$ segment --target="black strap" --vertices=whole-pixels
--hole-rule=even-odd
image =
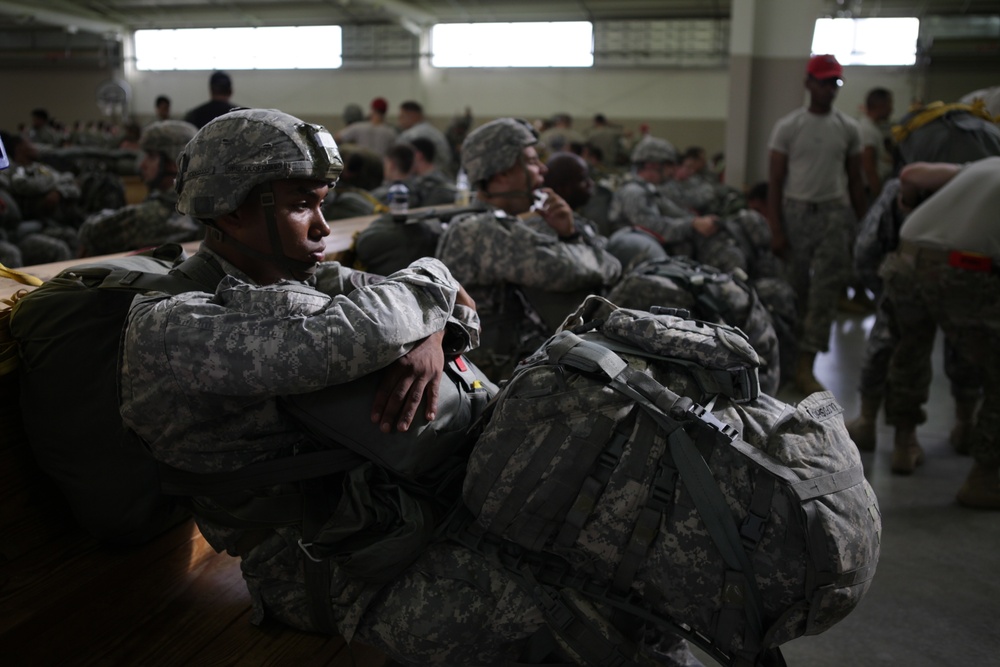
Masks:
[[[158,463],[161,487],[165,494],[183,496],[207,496],[224,495],[261,487],[310,479],[345,471],[357,466],[364,459],[346,449],[336,448],[251,464],[237,470],[211,473],[194,473]]]

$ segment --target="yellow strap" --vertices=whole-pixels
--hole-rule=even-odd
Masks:
[[[0,265],[0,278],[7,278],[23,284],[36,287],[43,284],[42,280],[32,275],[13,269],[8,268],[1,264]]]
[[[906,139],[909,134],[916,130],[953,111],[964,111],[991,122],[996,122],[987,110],[984,100],[977,98],[970,104],[959,103],[945,104],[941,101],[934,102],[922,107],[918,104],[911,107],[910,113],[919,111],[903,124],[896,125],[891,128],[894,140],[899,143]]]

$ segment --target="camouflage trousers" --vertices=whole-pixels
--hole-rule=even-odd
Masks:
[[[385,587],[365,613],[356,635],[359,641],[379,649],[401,664],[423,667],[430,665],[466,666],[509,665],[518,661],[528,639],[546,623],[541,609],[512,574],[482,555],[454,543],[442,542],[430,546],[415,564]],[[646,647],[663,667],[704,667],[691,653],[686,642],[672,633],[661,632],[658,643]]]
[[[963,363],[975,366],[982,370],[983,398],[972,435],[972,457],[984,465],[1000,465],[1000,274],[951,268],[942,257],[926,253],[916,256],[898,251],[887,257],[880,270],[895,317],[899,338],[889,366],[889,383],[892,388],[886,406],[887,421],[897,424],[912,422],[927,399],[930,374],[930,358],[937,326],[953,342],[952,349],[963,358]],[[922,364],[915,383],[910,366],[918,361]]]
[[[889,364],[899,336],[892,310],[892,305],[883,294],[877,299],[874,323],[867,339],[860,376],[859,391],[862,395],[884,397],[891,391],[888,382]],[[944,370],[951,383],[951,392],[957,402],[972,402],[978,400],[981,393],[982,375],[980,367],[959,354],[955,344],[946,335],[944,343]],[[930,383],[930,368],[924,370],[919,363],[907,375],[907,385],[918,385],[921,381]],[[900,366],[904,365],[908,360],[900,359]],[[917,424],[925,420],[922,415]]]
[[[829,348],[830,329],[836,315],[838,300],[852,276],[851,248],[856,226],[855,216],[847,205],[839,201],[815,203],[786,199],[783,206],[784,230],[788,243],[786,262],[788,281],[796,291],[800,326],[798,341],[800,350],[811,352],[826,352]]]

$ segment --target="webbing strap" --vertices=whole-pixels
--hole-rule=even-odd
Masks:
[[[733,515],[707,463],[684,428],[664,410],[635,388],[638,383],[633,380],[633,375],[647,386],[651,380],[659,389],[658,403],[665,403],[671,396],[677,405],[689,405],[693,410],[698,407],[641,373],[627,373],[611,382],[610,386],[634,399],[657,421],[667,434],[669,451],[708,531],[728,568],[745,574],[748,589],[746,613],[752,636],[759,642],[763,633],[763,605],[755,580],[752,564],[743,546]],[[691,412],[692,424],[702,424],[733,439],[733,430],[716,419],[709,413],[701,414]],[[709,424],[716,421],[724,430]]]
[[[158,463],[161,488],[165,494],[183,496],[208,496],[223,495],[261,487],[310,479],[352,469],[365,459],[343,448],[335,448],[251,464],[237,470],[211,473],[194,473]]]
[[[564,523],[555,540],[556,546],[569,547],[574,544],[587,519],[591,516],[601,494],[608,483],[624,452],[624,446],[628,440],[634,427],[637,413],[633,406],[628,416],[619,422],[611,438],[599,456],[590,474],[585,480],[577,497],[565,518]]]

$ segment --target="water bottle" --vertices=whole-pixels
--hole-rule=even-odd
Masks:
[[[408,212],[409,194],[408,187],[402,182],[397,181],[388,189],[388,204],[393,220],[401,222],[407,218]]]
[[[470,202],[470,186],[467,175],[464,170],[460,170],[456,180],[456,187],[455,204],[459,206],[468,206]]]

